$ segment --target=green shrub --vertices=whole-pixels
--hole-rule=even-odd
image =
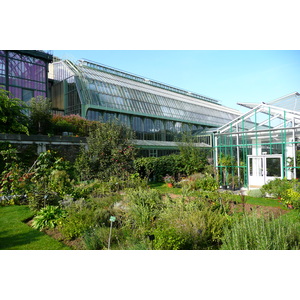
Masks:
[[[50,228],[51,229],[56,227],[62,218],[66,217],[66,211],[62,209],[57,206],[46,206],[40,210],[34,218],[32,223],[32,227],[39,230]]]
[[[276,179],[270,181],[266,184],[262,186],[261,190],[263,194],[266,194],[267,193],[271,195],[276,198],[283,198],[285,195],[288,189],[295,189],[299,188],[299,184],[297,180],[295,179],[289,180],[285,178],[281,179],[280,178],[276,178]]]
[[[187,200],[183,198],[169,199],[164,209],[161,213],[157,222],[157,227],[164,228],[175,228],[177,233],[180,237],[184,237],[184,242],[181,247],[185,247],[185,249],[217,249],[221,243],[221,238],[223,234],[224,226],[230,222],[230,217],[219,208],[214,208],[207,198],[199,198],[201,197],[190,200]]]
[[[156,228],[153,232],[154,238],[155,236],[154,243],[154,249],[157,250],[179,250],[187,248],[185,246],[187,242],[187,238],[182,234],[175,229],[177,228],[167,227],[158,227],[160,228]]]
[[[196,191],[200,190],[207,191],[215,191],[218,189],[219,185],[216,179],[209,175],[197,174],[193,175],[195,176],[190,176],[186,179],[180,182],[181,186],[183,187],[188,191]]]
[[[222,239],[222,245],[221,249],[226,250],[300,250],[300,222],[294,223],[287,219],[281,218],[275,220],[273,216],[266,218],[262,216],[258,216],[256,212],[250,215],[245,215],[240,219],[236,219],[232,225],[224,230],[224,235]]]
[[[259,198],[263,197],[263,194],[261,190],[259,189],[253,189],[255,190],[251,190],[248,192],[248,196],[252,197]]]
[[[149,228],[153,223],[158,216],[160,212],[163,207],[162,195],[155,189],[151,189],[145,190],[141,188],[135,189],[137,190],[132,189],[128,189],[126,192],[127,202],[128,200],[128,206],[127,217],[129,221],[134,227]]]
[[[300,192],[293,189],[288,189],[285,193],[282,199],[284,202],[289,208],[300,209]]]
[[[83,238],[84,244],[85,242],[86,249],[91,250],[101,250],[108,247],[108,243],[110,227],[95,227],[91,228],[84,233]],[[112,243],[116,240],[112,239],[111,241]]]

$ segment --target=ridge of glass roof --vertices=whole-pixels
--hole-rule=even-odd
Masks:
[[[300,111],[300,94],[297,92],[293,92],[293,93],[283,96],[272,101],[266,102],[266,104],[282,108],[285,108],[289,110]],[[252,103],[237,103],[238,105],[251,109],[252,109],[260,104],[256,103],[250,102]],[[265,104],[265,102],[260,102],[263,104]]]
[[[165,89],[170,91],[188,96],[209,102],[219,105],[221,105],[219,100],[218,100],[208,97],[195,93],[191,92],[172,86],[163,83],[150,79],[145,78],[140,76],[111,67],[102,64],[96,63],[86,59],[82,59],[84,60],[79,60],[79,66],[85,66],[91,68],[108,73],[129,79],[160,88]]]

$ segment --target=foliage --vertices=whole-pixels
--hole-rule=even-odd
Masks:
[[[195,191],[199,190],[208,191],[216,191],[219,187],[218,183],[216,179],[209,175],[197,174],[199,175],[198,177],[192,176],[189,177],[181,182],[182,187],[187,191]]]
[[[222,240],[223,244],[221,249],[226,250],[300,250],[300,233],[299,235],[300,224],[299,222],[295,223],[283,218],[276,219],[271,215],[268,219],[262,216],[258,216],[255,212],[250,215],[245,215],[240,219],[235,219],[232,225],[226,228]]]
[[[77,171],[80,176],[81,180],[89,180],[97,178],[104,181],[109,179],[112,176],[117,176],[118,178],[125,179],[129,174],[133,173],[133,161],[135,157],[136,151],[131,141],[132,133],[128,128],[122,125],[113,122],[111,123],[104,123],[99,127],[92,131],[87,139],[87,148],[83,147],[82,148],[75,165]]]
[[[26,108],[25,104],[22,100],[15,98],[9,98],[12,96],[10,92],[3,90],[0,85],[0,133],[24,133],[29,134],[28,128],[28,124],[29,120],[27,116],[24,112]]]
[[[220,169],[219,169],[222,175],[223,183],[223,185],[228,185],[231,180],[234,186],[237,182],[233,182],[236,181],[235,173],[233,173],[237,170],[235,170],[231,167],[236,166],[236,159],[233,157],[229,155],[225,155],[221,153],[221,154],[218,160],[218,163],[220,167]]]
[[[287,189],[282,199],[284,202],[289,208],[300,209],[300,192],[298,187],[298,190],[295,190],[291,188],[292,189]]]
[[[264,185],[262,186],[261,191],[263,194],[269,194],[276,198],[282,198],[286,196],[287,190],[292,189],[296,189],[296,191],[298,186],[299,188],[299,182],[295,179],[289,180],[285,178],[281,179],[280,178],[276,178],[276,179],[270,181]]]
[[[78,115],[71,114],[73,115],[60,116],[62,115],[54,115],[51,120],[52,125],[54,134],[60,135],[64,132],[72,132],[74,136],[75,135],[82,136],[88,136],[90,131],[92,131],[99,127],[99,122],[93,121],[88,120]]]
[[[175,182],[175,178],[174,177],[167,174],[163,179],[164,182],[167,183],[174,184]]]
[[[34,218],[32,223],[32,227],[38,230],[49,229],[55,228],[59,223],[61,218],[67,217],[66,216],[66,212],[57,206],[46,206],[40,210]]]
[[[41,153],[31,168],[31,173],[33,174],[30,180],[31,185],[25,186],[25,191],[27,194],[30,208],[37,211],[48,205],[58,205],[58,203],[63,197],[65,195],[73,192],[73,184],[71,176],[70,176],[72,168],[70,163],[57,156],[55,152],[48,150],[48,151]]]
[[[102,226],[98,226],[89,229],[84,233],[83,238],[84,244],[85,242],[86,249],[91,250],[101,250],[108,247],[109,232],[110,228]],[[113,238],[111,242],[115,242]]]
[[[109,196],[105,197],[86,200],[85,199],[81,199],[74,201],[65,202],[61,202],[62,206],[67,212],[67,217],[61,221],[63,222],[59,226],[60,230],[67,239],[72,239],[76,237],[82,236],[87,230],[91,230],[100,226],[104,227],[109,225],[109,218],[112,213],[113,209],[113,204],[120,200],[120,196],[116,195],[117,196]]]
[[[45,134],[49,133],[50,130],[51,132],[51,119],[52,117],[51,104],[50,100],[42,96],[38,96],[34,98],[33,98],[29,101],[30,119],[30,131],[33,133]]]
[[[137,158],[134,162],[134,167],[136,172],[139,173],[142,178],[146,178],[155,181],[160,181],[168,174],[178,180],[180,176],[184,171],[184,166],[181,155],[173,154],[172,155],[159,157],[145,157]]]
[[[151,228],[155,220],[158,216],[163,206],[162,196],[157,190],[151,189],[146,190],[141,188],[136,189],[131,189],[127,190],[126,197],[127,195],[128,206],[127,219],[134,228],[140,227],[142,230]]]
[[[182,160],[183,168],[183,172],[187,175],[191,175],[191,174],[203,171],[205,167],[208,163],[208,154],[209,156],[211,150],[209,149],[201,148],[196,146],[194,137],[190,134],[184,134],[181,139],[179,144],[178,145],[180,152],[180,156]]]
[[[3,150],[0,152],[5,164],[4,170],[1,175],[1,181],[0,190],[1,194],[5,196],[9,196],[13,195],[12,202],[14,204],[20,204],[20,200],[24,200],[24,192],[26,188],[30,183],[30,178],[31,180],[32,173],[26,173],[18,156],[17,150],[9,145],[7,150]]]
[[[259,198],[263,197],[263,194],[261,190],[259,189],[252,189],[254,190],[249,190],[248,195],[248,196],[252,197]]]
[[[182,234],[175,229],[177,228],[167,227],[157,227],[153,232],[155,238],[154,241],[154,249],[157,250],[177,250],[184,249],[187,242],[187,237]]]
[[[157,228],[174,228],[172,235],[174,238],[175,232],[181,242],[180,249],[215,249],[219,247],[224,227],[228,223],[230,218],[222,208],[221,206],[214,206],[213,202],[205,197],[203,198],[200,197],[192,200],[187,200],[184,198],[180,198],[170,199],[166,204],[166,206],[159,216],[157,223]]]

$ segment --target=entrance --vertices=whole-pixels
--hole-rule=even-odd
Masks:
[[[259,188],[263,185],[269,181],[273,180],[276,178],[283,178],[282,169],[282,155],[277,154],[275,155],[262,155],[256,156],[248,155],[248,184],[249,188]]]

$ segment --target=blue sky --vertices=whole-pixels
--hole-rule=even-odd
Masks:
[[[154,80],[158,81],[220,100],[222,104],[243,111],[248,111],[235,103],[240,102],[267,102],[296,91],[300,92],[300,50],[292,50],[206,50],[54,50],[54,56],[76,60],[84,58]]]

